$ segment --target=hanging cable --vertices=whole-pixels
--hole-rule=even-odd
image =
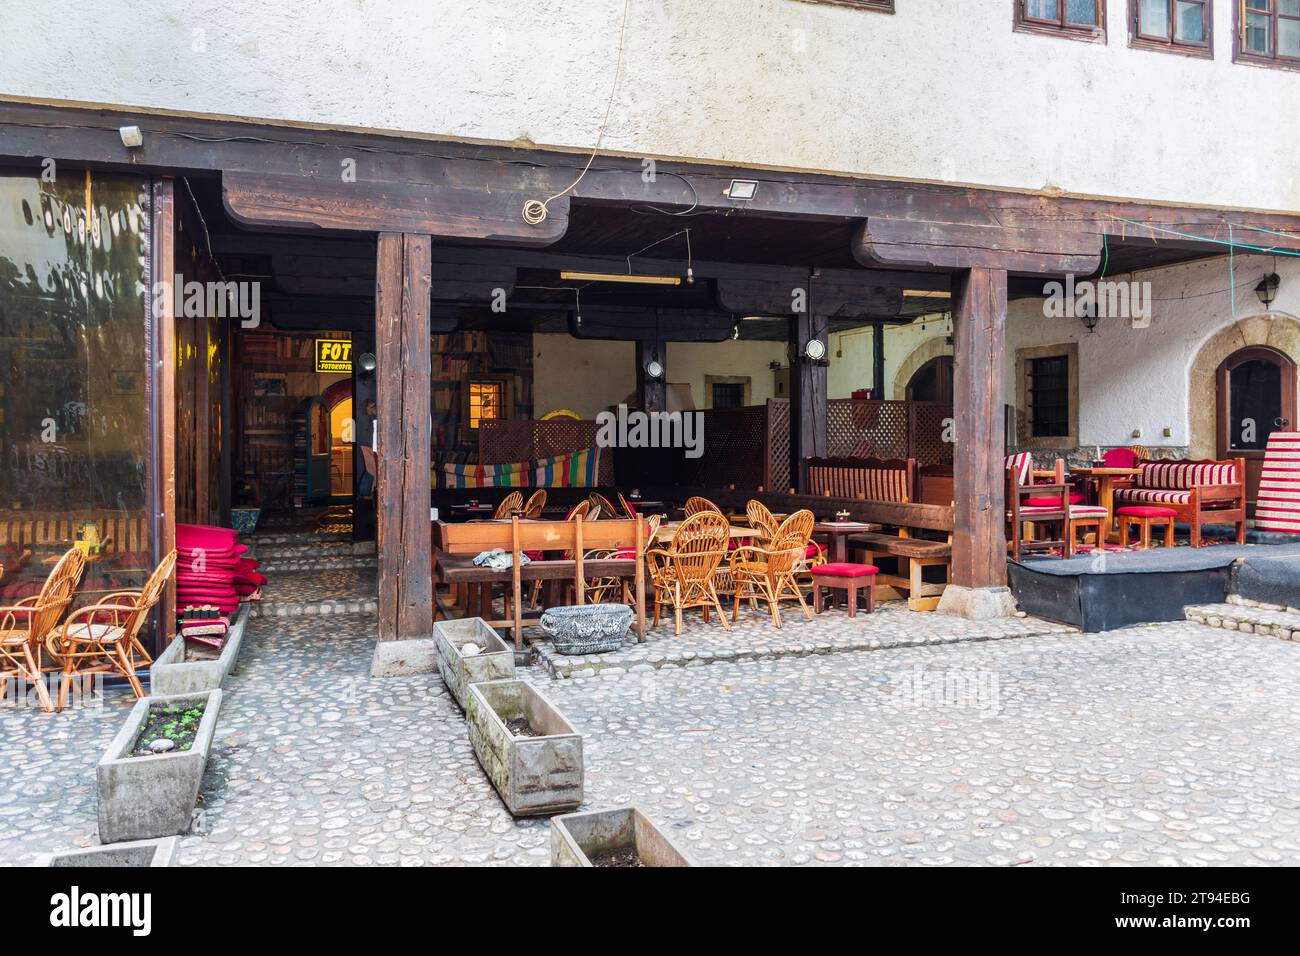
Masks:
[[[630,7],[630,0],[624,0],[624,8],[618,43],[615,73],[605,112],[594,147],[585,165],[574,181],[568,187],[545,200],[532,199],[525,202],[522,212],[523,220],[530,225],[539,225],[546,220],[550,203],[574,190],[589,171],[597,155],[603,140],[616,94],[622,69],[625,37]]]

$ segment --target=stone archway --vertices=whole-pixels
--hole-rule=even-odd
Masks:
[[[891,396],[894,400],[906,400],[908,386],[916,372],[927,363],[941,356],[953,356],[953,348],[947,341],[945,335],[938,335],[923,342],[912,351],[900,365],[893,381]]]
[[[1240,320],[1216,332],[1201,347],[1191,365],[1189,396],[1212,396],[1216,394],[1216,373],[1220,364],[1233,353],[1250,346],[1269,346],[1300,362],[1300,319],[1283,313],[1274,312]],[[1189,401],[1190,457],[1200,459],[1215,458],[1217,446],[1216,421],[1216,403],[1212,401]]]

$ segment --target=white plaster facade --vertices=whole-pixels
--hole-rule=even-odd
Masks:
[[[1294,212],[1300,210],[1300,172],[1287,131],[1300,103],[1300,74],[1232,63],[1232,2],[1214,3],[1215,58],[1205,60],[1129,48],[1125,0],[1111,0],[1106,45],[1014,33],[1010,0],[898,0],[894,16],[804,0],[631,0],[623,69],[603,145],[609,151],[897,178]],[[136,107],[222,116],[588,149],[594,147],[614,78],[623,0],[169,0],[95,0],[6,0],[0,7],[0,96]]]

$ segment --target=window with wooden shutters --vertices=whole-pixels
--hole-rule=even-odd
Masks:
[[[1034,358],[1030,363],[1029,378],[1029,409],[1032,437],[1065,437],[1070,432],[1069,375],[1069,357],[1064,355]]]
[[[1236,0],[1234,57],[1235,61],[1300,70],[1300,0]]]

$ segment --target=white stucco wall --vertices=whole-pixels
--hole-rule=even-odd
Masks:
[[[759,405],[774,397],[775,377],[769,366],[772,361],[786,362],[787,348],[785,342],[751,341],[725,341],[716,343],[668,343],[666,362],[668,382],[688,385],[694,406],[701,409],[711,407],[711,398],[705,386],[705,376],[746,377],[750,379],[749,405]]]
[[[627,399],[636,390],[635,344],[631,342],[576,339],[566,334],[533,334],[534,367],[534,410],[537,418],[557,409],[569,409],[585,419],[593,419],[598,413]]]
[[[1013,33],[1009,0],[898,0],[895,16],[795,0],[631,0],[624,67],[603,147],[620,152],[1027,189],[1300,212],[1300,170],[1288,130],[1300,93],[1300,74],[1231,63],[1232,2],[1215,3],[1216,59],[1209,61],[1128,48],[1124,0],[1111,0],[1107,45]],[[95,0],[5,0],[0,6],[0,96],[58,100],[580,148],[594,147],[613,78],[623,0],[169,0]]]

